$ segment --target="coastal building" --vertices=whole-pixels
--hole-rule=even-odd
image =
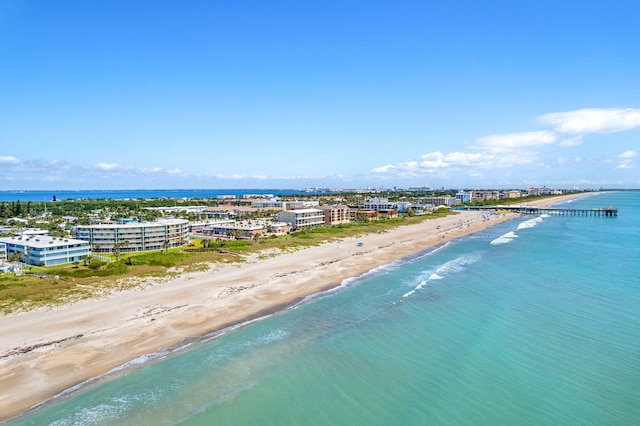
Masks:
[[[194,205],[196,206],[179,206],[157,207],[146,207],[145,210],[156,211],[162,212],[163,214],[176,213],[182,212],[195,214],[197,216],[203,215],[207,208],[206,206],[200,206]]]
[[[268,233],[273,234],[284,234],[288,233],[291,229],[291,225],[289,223],[285,222],[268,222],[267,225],[267,229]]]
[[[515,198],[519,198],[522,196],[522,192],[518,190],[510,190],[502,192],[504,193],[505,198],[511,199]]]
[[[0,243],[0,262],[2,262],[6,261],[8,257],[7,254],[7,250],[6,243]]]
[[[297,210],[286,210],[278,213],[277,220],[280,222],[288,222],[291,226],[291,230],[294,231],[311,227],[324,225],[324,212],[320,209],[299,209]]]
[[[395,209],[395,203],[389,202],[388,198],[379,198],[375,197],[369,199],[369,201],[363,203],[361,208],[365,210],[372,210],[376,211],[385,210],[390,210]]]
[[[390,209],[386,210],[379,210],[377,211],[378,215],[378,218],[383,219],[397,218],[398,216],[398,211],[395,209]]]
[[[26,236],[27,237],[48,235],[49,231],[45,229],[35,228],[20,228],[16,235]]]
[[[237,222],[233,221],[225,223],[221,222],[215,223],[211,223],[205,226],[202,231],[203,235],[218,238],[239,238],[248,239],[263,235],[267,232],[267,226],[265,221],[247,221]]]
[[[319,206],[319,201],[317,200],[306,200],[302,201],[289,201],[286,206],[290,209],[301,209],[314,208]]]
[[[405,216],[410,214],[419,215],[424,215],[434,206],[421,203],[416,204],[411,202],[397,202],[397,208],[398,214]]]
[[[471,198],[470,202],[483,202],[489,200],[496,200],[500,199],[500,191],[494,190],[472,190],[471,193]]]
[[[397,202],[396,205],[398,212],[403,212],[414,208],[417,205],[411,202]]]
[[[233,218],[250,215],[254,213],[259,211],[260,209],[249,207],[234,206],[227,204],[216,207],[207,207],[205,212],[207,217],[210,218],[214,217],[221,218]]]
[[[378,212],[374,210],[354,209],[349,209],[349,216],[352,221],[372,221],[378,219]]]
[[[326,205],[320,207],[324,214],[324,224],[332,226],[333,225],[348,223],[351,221],[349,213],[349,207],[344,205]]]
[[[251,208],[261,209],[282,210],[286,209],[286,203],[287,202],[273,199],[263,199],[259,200],[251,200]]]
[[[189,221],[182,219],[165,219],[157,221],[122,224],[112,224],[78,225],[71,229],[75,238],[88,242],[92,247],[94,253],[108,253],[113,251],[116,246],[123,252],[132,252],[158,250],[181,246],[188,243]]]
[[[210,220],[193,222],[189,222],[189,234],[193,236],[199,236],[203,234],[205,229],[206,228],[213,225],[229,225],[235,223],[235,220],[229,219],[222,219],[220,220]]]
[[[440,205],[451,206],[458,204],[460,204],[460,200],[456,197],[446,196],[439,197],[428,197],[420,198],[420,202],[426,204],[430,204],[436,206]]]
[[[471,191],[469,191],[459,190],[456,194],[455,198],[459,200],[459,204],[472,202],[471,201]]]
[[[27,264],[35,266],[49,266],[58,265],[76,262],[80,262],[84,256],[90,256],[90,248],[88,242],[82,240],[62,237],[54,237],[47,235],[25,235],[0,238],[0,243],[5,245],[6,259],[10,258],[14,253],[19,252],[23,254],[21,261]]]
[[[273,194],[241,194],[241,198],[244,199],[277,199],[277,197]]]

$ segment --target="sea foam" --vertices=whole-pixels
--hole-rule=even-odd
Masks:
[[[536,226],[541,222],[543,221],[543,217],[535,217],[537,218],[527,220],[523,222],[518,225],[517,230],[532,228]]]
[[[430,281],[443,279],[446,275],[463,271],[467,266],[476,262],[480,259],[478,255],[471,254],[469,255],[464,255],[447,262],[437,267],[434,272],[430,272],[428,279],[419,281],[421,282],[410,291],[402,295],[402,299],[410,296],[427,285]]]
[[[491,241],[490,244],[495,245],[497,245],[506,244],[510,242],[514,239],[518,237],[513,230]]]

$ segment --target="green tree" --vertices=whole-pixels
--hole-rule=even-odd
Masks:
[[[114,245],[112,250],[115,257],[116,257],[116,261],[120,261],[121,250],[129,245],[129,241],[124,241],[114,244]]]
[[[18,250],[11,254],[8,259],[11,262],[20,262],[24,254],[23,252]]]

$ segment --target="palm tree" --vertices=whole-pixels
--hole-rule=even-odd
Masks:
[[[19,262],[23,256],[23,252],[18,250],[11,254],[8,259],[11,262]]]
[[[116,261],[119,261],[121,253],[121,249],[130,243],[127,241],[123,241],[115,244],[114,245],[112,249],[114,255],[116,259]]]

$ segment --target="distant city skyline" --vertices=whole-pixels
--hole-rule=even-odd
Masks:
[[[0,5],[0,159],[0,190],[177,189],[218,188],[402,188],[427,186],[434,188],[640,188],[640,54],[639,1],[623,0],[508,2],[495,1],[424,2],[255,2],[163,1],[146,4],[116,0],[108,3],[7,1]]]

